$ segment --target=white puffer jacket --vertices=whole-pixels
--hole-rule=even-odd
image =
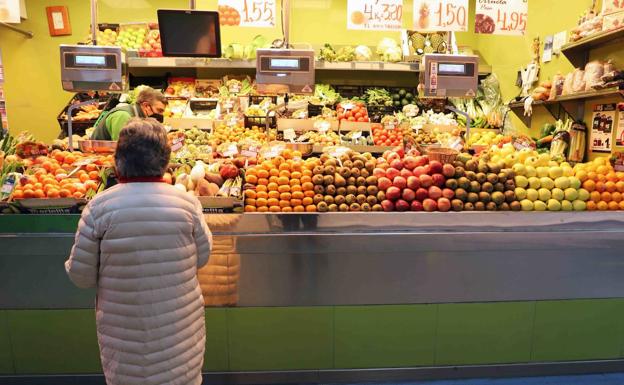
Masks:
[[[108,385],[200,385],[205,343],[204,305],[196,271],[208,261],[212,239],[197,199],[165,183],[128,183],[118,185],[95,197],[87,206],[82,214],[71,255],[65,266],[70,279],[79,287],[97,287],[96,315],[97,331],[103,369]]]

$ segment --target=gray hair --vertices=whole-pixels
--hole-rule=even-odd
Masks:
[[[141,177],[162,177],[166,170],[170,160],[171,149],[168,140],[165,128],[158,122],[154,119],[150,118],[144,119],[134,118],[129,120],[125,127],[121,130],[115,154],[115,164],[118,177],[126,178]]]
[[[141,104],[146,102],[152,105],[154,102],[159,101],[166,105],[169,103],[163,93],[157,90],[147,86],[142,88],[137,97],[137,104]]]

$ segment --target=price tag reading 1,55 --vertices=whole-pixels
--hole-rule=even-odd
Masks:
[[[432,31],[468,31],[468,16],[469,4],[468,0],[414,0],[414,30],[425,32]]]
[[[220,16],[220,24],[226,26],[257,27],[274,27],[276,24],[276,0],[219,0],[218,5]]]

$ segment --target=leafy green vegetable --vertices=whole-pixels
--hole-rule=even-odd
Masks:
[[[365,94],[365,100],[368,105],[389,106],[393,106],[393,99],[388,90],[384,89],[368,89]]]

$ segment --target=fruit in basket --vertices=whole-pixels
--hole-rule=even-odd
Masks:
[[[117,45],[127,50],[137,50],[141,48],[145,40],[146,34],[146,29],[143,27],[128,27],[121,30],[118,35],[115,45]]]
[[[343,101],[337,105],[336,111],[338,115],[337,116],[339,121],[366,122],[370,121],[366,107],[363,102]]]
[[[13,191],[12,196],[12,200],[17,200],[31,198],[75,198],[79,199],[84,198],[95,193],[99,187],[100,181],[100,174],[95,170],[89,172],[84,169],[79,170],[73,177],[67,177],[67,171],[51,161],[47,163],[43,163],[40,167],[34,167],[29,171],[33,174],[23,176]],[[54,166],[48,167],[49,163]]]
[[[403,138],[403,134],[401,130],[397,128],[395,129],[388,129],[384,128],[381,124],[373,124],[371,128],[372,130],[374,144],[378,146],[398,146],[402,144]]]

